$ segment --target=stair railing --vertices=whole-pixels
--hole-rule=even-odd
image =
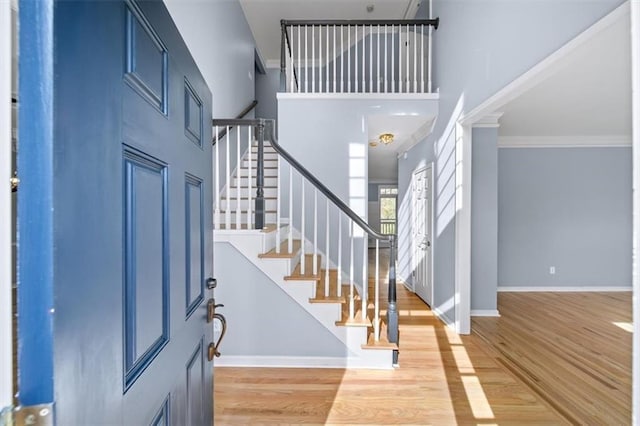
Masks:
[[[432,93],[432,30],[438,28],[439,18],[416,20],[281,20],[281,91],[292,93]]]
[[[281,146],[274,135],[275,121],[262,119],[214,119],[215,135],[222,129],[236,128],[235,139],[227,132],[225,137],[216,141],[214,153],[215,198],[214,228],[219,229],[262,229],[268,226],[275,226],[277,253],[282,250],[280,242],[285,240],[284,249],[287,253],[294,253],[293,219],[295,215],[299,215],[300,224],[301,275],[311,275],[321,279],[321,267],[318,263],[318,250],[325,249],[324,288],[320,290],[325,298],[342,297],[343,264],[348,264],[349,289],[348,320],[362,324],[369,321],[369,302],[373,302],[373,334],[375,343],[379,341],[381,332],[379,275],[380,241],[387,241],[389,246],[389,256],[387,322],[387,341],[397,344],[399,339],[396,285],[396,236],[380,233],[374,229]],[[362,277],[359,306],[355,296],[357,260],[354,241],[356,227],[362,231]],[[373,297],[369,296],[368,261],[368,244],[364,234],[375,240],[375,276],[373,284]],[[333,260],[337,267],[337,285],[336,294],[330,294],[330,264]],[[265,141],[272,149],[268,162],[275,165],[269,168],[271,175],[265,176]],[[325,236],[318,235],[318,226],[324,213]],[[235,153],[237,165],[235,172],[230,171],[230,156]],[[313,255],[311,271],[306,270],[306,254]],[[284,219],[288,220],[287,235],[281,235]],[[218,149],[222,144],[226,153],[224,162]],[[219,169],[225,170],[225,181],[220,180]],[[337,236],[332,239],[331,230],[335,230],[337,221]],[[393,362],[397,363],[398,352],[394,349]],[[267,201],[265,195],[265,189],[271,191]],[[308,248],[305,243],[307,236],[311,243]],[[283,218],[283,211],[287,212],[289,218]],[[251,187],[254,175],[256,188]],[[360,319],[355,313],[360,308]],[[269,179],[270,185],[265,185],[265,179]],[[231,206],[235,202],[236,208],[233,212]],[[255,164],[256,173],[252,173]],[[269,202],[267,210],[265,201]]]

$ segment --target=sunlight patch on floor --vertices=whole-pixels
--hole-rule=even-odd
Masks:
[[[612,322],[614,325],[620,328],[625,331],[630,332],[628,333],[633,333],[633,324],[630,322]]]
[[[467,397],[470,406],[474,416],[477,419],[494,419],[495,417],[488,400],[484,392],[481,384],[477,376],[461,376],[462,381]]]

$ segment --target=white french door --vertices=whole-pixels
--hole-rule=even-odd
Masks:
[[[432,272],[432,225],[432,167],[428,166],[415,172],[413,176],[412,185],[412,258],[414,290],[417,295],[429,305],[431,305],[433,297]]]

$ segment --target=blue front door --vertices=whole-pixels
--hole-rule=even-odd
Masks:
[[[207,323],[207,300],[213,296],[206,283],[212,271],[211,158],[211,94],[162,1],[123,2],[119,1],[22,0],[20,4],[20,81],[19,168],[23,182],[19,196],[19,403],[27,406],[53,402],[57,425],[212,425],[212,366],[207,349],[213,337],[212,326]]]

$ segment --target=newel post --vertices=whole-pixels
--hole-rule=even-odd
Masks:
[[[399,342],[399,322],[397,306],[396,281],[396,235],[390,235],[389,238],[390,248],[388,294],[387,325],[388,329],[388,342],[398,344]],[[393,350],[393,363],[394,365],[398,363],[398,350]]]
[[[255,229],[263,229],[265,226],[265,212],[264,189],[264,150],[265,128],[265,120],[261,118],[257,128],[257,140],[258,144],[257,161],[256,186],[257,188],[255,204]]]

